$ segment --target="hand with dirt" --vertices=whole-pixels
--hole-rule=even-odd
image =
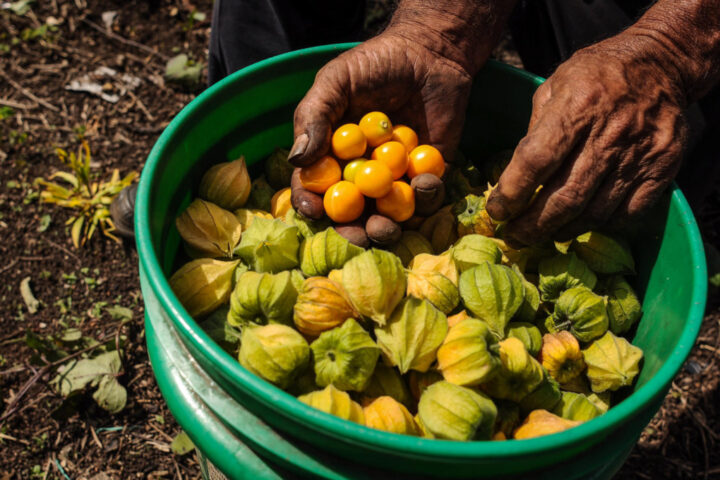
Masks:
[[[409,124],[417,131],[421,143],[429,143],[437,147],[446,159],[451,158],[459,141],[467,101],[473,76],[487,59],[514,2],[494,0],[437,1],[427,0],[403,0],[399,5],[387,29],[378,36],[339,56],[319,71],[312,87],[296,109],[294,122],[295,140],[290,156],[290,162],[297,166],[308,166],[328,151],[332,130],[346,121],[356,121],[367,112],[378,110],[388,114],[395,123]]]
[[[659,1],[634,25],[621,34],[577,52],[556,71],[537,91],[533,99],[533,110],[527,135],[518,145],[511,161],[488,200],[487,210],[495,220],[510,220],[503,233],[511,243],[529,244],[548,239],[564,241],[584,232],[604,225],[621,226],[637,218],[654,203],[672,181],[680,166],[686,129],[683,111],[687,104],[707,92],[720,76],[720,6],[715,0],[674,1]],[[543,189],[530,201],[541,184]]]

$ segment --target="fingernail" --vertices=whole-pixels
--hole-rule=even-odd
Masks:
[[[305,152],[309,142],[309,138],[307,134],[303,133],[296,138],[293,145],[289,155],[288,159],[291,163],[298,158],[302,156]]]
[[[486,205],[486,210],[492,219],[499,222],[504,221],[509,218],[510,214],[509,210],[505,204],[504,199],[496,193],[496,190],[493,190],[490,195]]]

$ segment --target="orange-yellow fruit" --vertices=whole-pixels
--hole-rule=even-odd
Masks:
[[[395,141],[388,141],[375,148],[372,154],[372,159],[382,161],[388,165],[393,175],[393,179],[397,180],[403,176],[407,170],[409,162],[407,151],[405,147],[402,143]]]
[[[374,111],[363,116],[359,123],[359,126],[366,138],[369,146],[374,147],[390,140],[393,134],[393,126],[388,116],[382,112]]]
[[[289,186],[283,189],[276,192],[271,199],[271,213],[274,218],[284,218],[284,217],[289,209],[292,208],[291,201],[291,190]]]
[[[397,125],[393,127],[393,133],[391,138],[393,141],[397,141],[403,144],[408,152],[411,152],[414,148],[418,146],[418,137],[415,131],[409,127],[404,125]]]
[[[362,214],[365,204],[364,198],[357,186],[353,183],[348,181],[339,181],[330,187],[325,193],[323,203],[326,213],[331,219],[337,223],[347,223],[355,220]]]
[[[338,163],[333,157],[326,155],[311,165],[302,168],[300,172],[300,180],[303,187],[310,191],[321,194],[326,192],[329,187],[341,180],[341,169]]]
[[[430,173],[440,177],[444,174],[445,168],[444,160],[440,152],[434,147],[430,145],[420,145],[412,150],[409,155],[409,163],[407,172],[409,177],[412,178],[423,173]]]
[[[354,182],[363,195],[373,198],[379,198],[388,194],[392,188],[393,178],[391,170],[384,162],[377,160],[371,160],[364,163],[356,173]]]
[[[361,158],[349,162],[343,169],[343,179],[352,182],[354,182],[355,175],[361,166],[368,160]]]
[[[414,192],[411,186],[404,182],[400,181],[394,181],[390,192],[386,195],[376,200],[376,207],[378,212],[392,219],[397,222],[402,222],[412,217],[415,209],[415,201]]]
[[[333,153],[339,160],[351,160],[363,156],[367,148],[367,140],[361,129],[358,125],[349,123],[341,126],[332,134],[331,144]]]

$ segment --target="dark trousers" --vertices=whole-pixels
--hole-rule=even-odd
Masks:
[[[289,51],[317,45],[363,40],[363,25],[365,10],[365,0],[215,0],[209,54],[209,84],[213,83],[235,71],[265,58]],[[508,24],[515,44],[526,69],[547,78],[559,64],[571,56],[574,51],[618,33],[634,22],[653,2],[649,0],[520,0]],[[693,207],[697,208],[714,186],[714,182],[720,172],[720,89],[716,88],[706,99],[688,110],[688,118],[693,134],[691,139],[692,151],[678,179]]]

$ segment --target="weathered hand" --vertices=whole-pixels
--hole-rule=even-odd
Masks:
[[[345,121],[357,121],[367,112],[378,110],[388,114],[395,124],[409,124],[418,133],[420,142],[435,145],[447,160],[451,159],[458,144],[464,121],[465,109],[473,76],[486,61],[514,4],[513,0],[400,0],[389,26],[382,34],[341,55],[319,71],[312,87],[296,109],[294,122],[295,140],[289,160],[297,166],[309,165],[328,151],[331,131]]]
[[[311,89],[296,109],[294,122],[296,139],[291,155],[291,162],[297,165],[309,165],[328,151],[332,129],[347,121],[357,122],[361,116],[370,111],[378,110],[388,114],[394,123],[409,125],[416,130],[422,143],[429,143],[440,149],[446,159],[451,156],[459,141],[472,76],[462,65],[420,45],[396,29],[382,34],[341,55],[320,70]]]
[[[563,64],[537,91],[533,99],[533,110],[527,136],[518,144],[512,159],[487,204],[488,213],[497,220],[510,220],[505,229],[506,238],[520,244],[529,244],[548,239],[567,240],[585,231],[608,224],[619,225],[637,217],[655,201],[672,181],[680,166],[686,127],[683,115],[686,98],[676,78],[655,61],[654,43],[629,31],[580,51]],[[536,198],[529,203],[539,185],[543,186]]]

